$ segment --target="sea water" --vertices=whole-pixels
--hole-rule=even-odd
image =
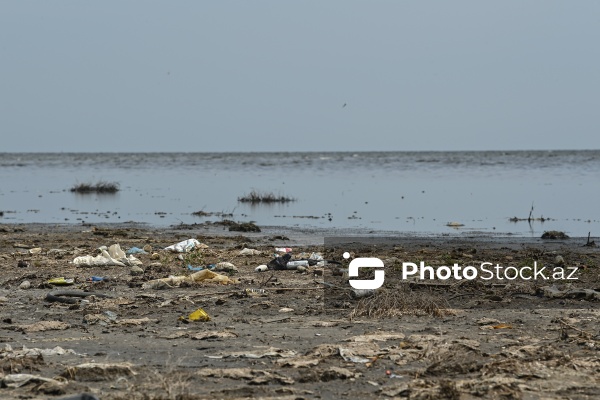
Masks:
[[[142,222],[156,227],[220,221],[225,218],[237,221],[253,221],[260,226],[279,226],[322,229],[350,229],[358,233],[389,232],[424,234],[483,233],[539,237],[545,230],[561,230],[572,236],[600,235],[600,184],[600,150],[578,151],[400,152],[221,153],[0,153],[0,223],[117,223],[129,221]],[[78,183],[95,183],[99,181],[118,182],[120,190],[115,194],[76,194],[69,190]],[[291,202],[270,204],[250,204],[237,201],[252,190],[294,198]],[[535,220],[511,222],[511,218],[527,219],[530,215]],[[199,210],[209,214],[202,217],[192,215]],[[450,227],[452,221],[463,226]]]

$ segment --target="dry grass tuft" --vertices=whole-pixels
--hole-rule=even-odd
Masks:
[[[393,289],[379,290],[371,297],[365,298],[360,300],[350,314],[350,318],[363,317],[386,318],[395,317],[403,315],[422,315],[424,314],[439,317],[451,314],[446,300],[441,296],[432,292],[418,292],[412,291],[408,285],[403,284]]]

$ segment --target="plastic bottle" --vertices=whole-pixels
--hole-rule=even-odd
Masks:
[[[287,262],[286,267],[286,269],[295,269],[300,266],[305,266],[303,267],[309,266],[309,264],[308,260],[300,260],[296,261],[291,261]]]

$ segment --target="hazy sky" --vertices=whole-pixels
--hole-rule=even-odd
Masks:
[[[600,148],[600,1],[541,1],[368,1],[338,0],[300,1],[4,1],[0,3],[0,151],[262,151],[575,149]]]

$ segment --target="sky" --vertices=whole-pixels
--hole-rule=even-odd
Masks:
[[[412,1],[354,0],[258,1],[29,1],[0,1],[0,152],[282,151],[600,149],[600,2],[594,0]]]

